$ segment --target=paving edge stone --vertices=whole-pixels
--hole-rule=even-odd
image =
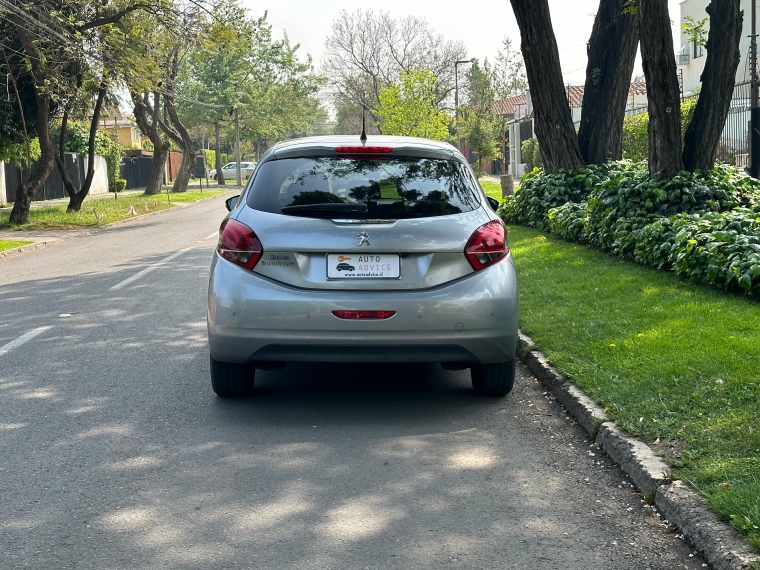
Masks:
[[[6,250],[0,252],[0,259],[8,259],[32,251],[46,247],[58,241],[40,241]]]
[[[174,212],[202,203],[223,197],[237,189],[233,189],[228,192],[200,199],[194,202],[189,203],[185,202],[177,202],[170,207],[165,209],[135,216],[100,226],[92,227],[77,231],[73,231],[68,234],[63,234],[61,238],[47,241],[41,241],[0,252],[0,260],[9,259],[28,252],[54,245],[73,239],[91,235],[116,227],[136,222],[146,218],[167,213]],[[19,232],[19,237],[23,239],[23,232]]]
[[[679,529],[690,543],[698,547],[708,564],[716,570],[748,570],[760,564],[760,556],[749,547],[732,527],[719,520],[715,514],[709,510],[704,501],[698,494],[687,487],[680,481],[675,481],[670,484],[658,488],[655,497],[655,506],[664,518]]]
[[[669,523],[678,528],[688,543],[695,547],[715,570],[748,570],[760,567],[760,556],[751,549],[733,527],[721,521],[708,508],[702,498],[679,481],[669,482],[670,472],[666,464],[643,442],[620,431],[593,400],[571,383],[549,364],[545,356],[535,349],[536,345],[530,337],[519,331],[517,345],[517,355],[544,385],[635,484],[643,495],[654,495],[657,509]]]

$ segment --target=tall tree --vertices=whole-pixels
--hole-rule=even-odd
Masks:
[[[635,62],[639,37],[638,19],[635,7],[630,0],[600,0],[591,36],[587,46],[588,60],[580,126],[578,135],[580,150],[585,162],[589,164],[603,164],[606,160],[622,160],[622,129],[631,78]]]
[[[525,62],[535,119],[535,128],[545,169],[550,173],[562,168],[572,169],[582,167],[583,163],[563,81],[557,44],[551,21],[548,0],[510,0],[521,32],[521,49]]]
[[[6,4],[3,8],[8,22],[12,25],[21,48],[20,54],[33,81],[37,111],[36,124],[40,150],[40,155],[29,179],[17,188],[15,202],[9,220],[13,225],[27,222],[30,205],[36,193],[46,180],[54,166],[56,153],[50,138],[51,107],[58,101],[67,99],[77,87],[77,76],[81,70],[80,63],[87,59],[100,61],[104,54],[98,50],[97,30],[102,27],[114,25],[133,12],[152,8],[154,0],[104,0],[95,4],[82,0],[69,0],[60,2],[53,10],[45,0],[29,0],[19,5]]]
[[[743,13],[740,8],[740,0],[713,0],[706,9],[710,19],[710,29],[706,47],[707,56],[703,73],[701,77],[702,89],[691,121],[686,131],[683,155],[684,168],[692,172],[698,170],[705,171],[713,168],[715,161],[721,136],[730,107],[734,87],[736,71],[740,60],[739,46],[743,23]]]
[[[652,178],[662,177],[667,178],[675,177],[683,168],[681,149],[681,128],[680,89],[678,81],[672,32],[667,0],[637,0],[638,12],[641,30],[647,30],[640,37],[643,69],[646,76],[649,118],[649,171]]]
[[[514,96],[519,93],[524,93],[528,88],[528,82],[525,73],[525,65],[520,51],[513,47],[513,40],[505,36],[502,40],[502,48],[498,50],[492,72],[492,87],[495,101],[500,101]],[[498,143],[500,147],[501,161],[501,174],[505,174],[508,161],[507,130],[511,117],[500,114],[494,119],[498,124]]]
[[[384,134],[421,137],[443,141],[449,134],[448,125],[449,119],[445,112],[440,109],[436,101],[435,86],[436,76],[430,70],[410,70],[402,73],[400,77],[400,84],[395,84],[382,88],[379,95],[380,102],[374,114],[380,118]]]
[[[459,124],[459,132],[466,140],[471,149],[477,154],[476,172],[479,176],[483,170],[483,163],[497,156],[502,132],[502,119],[494,113],[496,75],[495,70],[486,59],[482,65],[475,59],[468,73],[466,93],[467,103],[460,111],[461,120]]]
[[[380,91],[383,87],[398,82],[401,71],[428,69],[437,77],[436,92],[438,102],[447,100],[455,88],[455,73],[454,62],[465,57],[466,49],[462,43],[448,40],[434,31],[424,19],[412,16],[396,19],[386,13],[360,9],[352,13],[342,11],[340,16],[333,24],[332,32],[325,41],[325,55],[322,62],[322,72],[328,79],[328,89],[334,100],[348,100],[360,105],[371,115],[378,104]]]

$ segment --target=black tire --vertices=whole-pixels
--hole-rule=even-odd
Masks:
[[[509,361],[500,363],[481,365],[474,365],[471,369],[472,386],[475,392],[479,395],[485,396],[502,397],[510,393],[514,385],[515,373],[515,359]]]
[[[246,364],[241,364],[220,362],[210,357],[210,372],[212,387],[215,393],[219,396],[225,398],[231,398],[251,396],[253,393],[255,370],[253,366]]]

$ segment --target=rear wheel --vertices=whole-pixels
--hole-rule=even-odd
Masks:
[[[487,396],[503,397],[510,393],[513,387],[515,375],[515,359],[506,362],[482,365],[482,364],[472,366],[471,371],[472,384],[475,392],[480,395]]]
[[[253,392],[255,369],[252,365],[243,364],[220,362],[210,357],[210,372],[212,387],[214,391],[218,396],[228,398],[251,396]]]

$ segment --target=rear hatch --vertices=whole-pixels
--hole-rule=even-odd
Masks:
[[[465,247],[475,231],[492,220],[493,214],[481,205],[482,196],[470,168],[456,159],[393,155],[390,148],[362,147],[346,147],[343,151],[328,156],[289,156],[269,160],[259,165],[254,180],[245,197],[247,207],[238,210],[236,220],[251,228],[261,242],[263,253],[254,268],[254,272],[271,279],[299,288],[330,290],[412,290],[434,287],[473,273],[473,267],[465,254]]]

